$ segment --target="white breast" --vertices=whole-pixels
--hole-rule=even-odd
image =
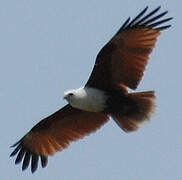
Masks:
[[[108,97],[104,92],[100,90],[95,88],[91,88],[85,87],[86,88],[81,88],[74,90],[68,92],[73,92],[74,95],[67,101],[70,103],[71,107],[72,106],[79,109],[92,112],[100,112],[104,110],[105,107],[106,109],[106,101]]]

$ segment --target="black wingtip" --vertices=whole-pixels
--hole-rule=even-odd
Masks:
[[[161,6],[159,6],[155,9],[145,15],[144,15],[148,9],[148,6],[146,6],[135,18],[130,21],[130,18],[128,18],[120,29],[119,32],[121,32],[121,30],[133,28],[142,27],[146,27],[159,30],[163,30],[170,27],[170,25],[166,25],[159,27],[159,25],[160,25],[172,19],[173,18],[160,19],[163,17],[169,12],[167,11],[165,11],[161,13],[157,14],[158,12],[161,8]]]
[[[171,27],[173,25],[168,25],[164,26],[156,28],[156,30],[162,31],[167,29]]]
[[[144,15],[148,8],[148,6],[145,7],[147,8],[145,8],[132,20],[128,25],[128,27],[132,26],[140,17]]]
[[[48,160],[47,156],[41,156],[41,164],[44,169],[47,165],[48,161]]]
[[[19,144],[20,145],[16,144],[18,145],[15,149],[10,155],[10,157],[11,157],[17,154],[20,149],[21,149],[21,145]]]
[[[26,152],[23,162],[22,169],[23,171],[27,169],[29,165],[31,156],[31,153],[30,152]]]
[[[20,140],[18,141],[14,144],[10,146],[10,148],[14,148],[15,147],[19,144],[20,144]]]
[[[164,19],[155,23],[149,25],[148,27],[153,28],[162,24],[171,20],[173,18],[167,18],[165,19]],[[154,28],[159,30],[160,30],[160,29],[164,27],[165,26]],[[166,29],[166,28],[165,27],[165,29]]]
[[[140,14],[143,14],[148,10],[149,6],[146,6],[141,12]]]
[[[32,155],[31,168],[31,172],[33,173],[37,170],[39,158],[39,156],[35,154]]]
[[[25,152],[24,148],[21,148],[19,152],[15,161],[15,164],[19,164],[22,160],[25,154]]]
[[[128,22],[130,21],[130,16],[124,23],[117,33],[118,33],[127,26],[128,26]]]
[[[157,12],[160,8],[161,10],[161,5],[159,5],[156,9]]]
[[[125,21],[119,30],[116,34],[116,35],[120,33],[121,31],[125,29],[139,27],[139,26],[142,27],[146,26],[147,27],[151,27],[149,26],[153,25],[152,29],[153,28],[160,30],[160,29],[163,30],[167,28],[159,27],[161,28],[155,27],[161,23],[160,22],[160,21],[157,22],[154,21],[156,21],[164,16],[168,13],[168,11],[164,11],[164,12],[157,15],[156,14],[161,8],[161,6],[159,6],[147,14],[146,13],[149,8],[149,6],[146,6],[135,18],[131,19],[130,18],[130,17]],[[164,21],[162,20],[161,22],[163,23],[169,21],[167,20],[171,20],[171,18],[169,18],[165,21],[164,19]],[[159,22],[159,24],[156,23],[158,23]],[[165,25],[164,27],[166,27]]]
[[[10,153],[10,157],[17,155],[16,160],[15,158],[15,163],[16,165],[22,162],[23,161],[22,167],[22,171],[26,170],[28,167],[30,163],[30,159],[31,161],[31,172],[33,173],[37,170],[39,158],[39,155],[38,155],[34,153],[33,153],[25,147],[21,141],[19,141],[17,142],[11,146],[11,148],[15,148],[11,154]],[[48,160],[47,161],[47,156],[41,156],[41,163],[43,168],[46,167]]]
[[[161,9],[161,5],[160,5],[150,13],[155,14],[157,12]]]
[[[135,26],[139,25],[144,22],[145,22],[145,20],[154,15],[154,14],[158,12],[161,7],[162,6],[158,6],[158,7],[145,16],[137,22],[136,21]]]
[[[152,23],[161,18],[169,12],[167,11],[164,12],[146,21],[141,25],[146,26],[148,25],[149,27],[151,22]]]

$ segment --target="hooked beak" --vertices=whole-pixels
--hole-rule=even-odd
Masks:
[[[66,95],[64,95],[63,98],[63,100],[67,100],[68,96]]]

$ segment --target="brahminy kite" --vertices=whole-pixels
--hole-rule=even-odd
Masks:
[[[108,121],[110,117],[118,124],[120,128],[127,132],[135,131],[141,123],[149,119],[154,109],[154,91],[137,92],[129,93],[127,89],[128,88],[135,90],[137,87],[142,77],[151,52],[161,31],[170,27],[170,25],[162,25],[172,19],[170,16],[170,18],[160,19],[168,13],[168,11],[157,14],[161,7],[159,7],[144,16],[148,8],[147,7],[133,19],[128,18],[119,30],[105,46],[101,50],[98,54],[96,60],[93,70],[88,81],[85,86],[78,89],[71,90],[64,93],[64,97],[68,102],[68,104],[50,116],[42,120],[36,125],[20,140],[11,147],[16,147],[10,156],[14,156],[17,154],[15,165],[23,161],[22,170],[26,170],[31,160],[31,169],[32,173],[37,169],[39,157],[40,158],[42,167],[46,167],[48,160],[48,155],[53,155],[56,151],[60,151],[67,147],[71,142],[81,138],[97,130]]]

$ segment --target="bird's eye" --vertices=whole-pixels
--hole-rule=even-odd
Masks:
[[[69,96],[73,96],[74,94],[73,93],[69,93]]]

